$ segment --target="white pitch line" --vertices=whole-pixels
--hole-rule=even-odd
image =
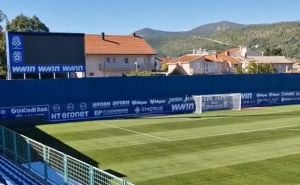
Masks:
[[[146,136],[157,139],[165,141],[172,141],[172,140],[165,138],[160,137],[149,134],[136,131],[127,129],[113,125],[102,123],[102,124],[110,127],[119,129],[125,131],[138,134]]]
[[[262,129],[249,130],[236,132],[232,132],[216,134],[206,135],[202,137],[201,136],[199,137],[192,137],[180,139],[178,138],[177,140],[176,138],[170,141],[178,141],[185,140],[205,138],[210,137],[228,135],[234,134],[247,133],[260,131],[273,130],[278,130],[282,129],[287,130],[283,128],[295,127],[293,126],[299,126],[299,124],[297,125],[292,125],[279,127],[275,127]],[[296,129],[291,129],[294,130]]]
[[[283,130],[294,131],[294,130],[297,131],[295,130],[299,131],[300,129],[281,129]]]

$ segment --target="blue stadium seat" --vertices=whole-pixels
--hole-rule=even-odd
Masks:
[[[4,174],[8,179],[8,181],[12,181],[12,184],[25,185],[44,185],[42,184],[44,183],[40,182],[24,170],[13,163],[2,156],[0,156],[0,172]],[[7,184],[5,181],[5,183],[1,182],[6,185]]]
[[[1,173],[0,178],[0,185],[8,185],[8,183],[7,183],[9,180],[3,177]]]

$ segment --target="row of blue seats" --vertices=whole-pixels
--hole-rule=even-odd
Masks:
[[[7,177],[2,174],[1,175],[1,170],[0,172],[0,185],[10,185],[13,183],[10,183],[10,181]]]
[[[14,184],[21,185],[43,185],[43,183],[42,183],[37,180],[24,170],[19,167],[13,163],[2,156],[0,156],[0,171],[11,180],[12,180]]]

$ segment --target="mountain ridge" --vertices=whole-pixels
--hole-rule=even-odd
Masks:
[[[268,49],[281,48],[284,56],[295,58],[300,58],[300,21],[288,21],[271,23],[257,24],[242,24],[226,21],[221,21],[219,22],[202,25],[187,31],[181,31],[177,32],[157,30],[149,28],[142,29],[137,31],[136,34],[145,38],[154,49],[156,49],[160,56],[178,56],[189,53],[196,48],[203,48],[213,50],[222,51],[232,47],[241,45],[246,46],[260,52],[262,52]],[[229,43],[229,45],[223,45],[220,43]],[[217,40],[221,42],[213,42]]]
[[[137,34],[142,37],[149,38],[149,37],[154,38],[152,37],[171,36],[190,35],[194,34],[201,35],[205,35],[213,33],[216,31],[216,27],[226,28],[231,29],[240,29],[248,27],[257,26],[266,26],[280,24],[300,24],[300,20],[292,21],[285,21],[269,23],[249,24],[245,24],[239,23],[223,20],[224,21],[215,22],[201,25],[186,31],[174,31],[162,30],[150,28],[149,27],[140,29],[134,32]]]

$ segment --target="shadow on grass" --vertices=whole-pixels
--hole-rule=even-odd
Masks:
[[[105,171],[116,176],[120,178],[124,178],[127,177],[127,176],[114,170],[110,169],[105,169],[107,170],[103,170]]]
[[[43,144],[51,147],[59,151],[69,155],[75,158],[85,162],[93,166],[98,167],[98,162],[87,156],[78,151],[59,140],[48,134],[36,127],[29,127],[31,128],[13,129],[17,132],[26,136],[39,142]]]
[[[48,146],[49,146],[59,151],[69,155],[75,158],[85,162],[89,164],[98,168],[99,163],[91,158],[85,155],[71,147],[59,140],[48,134],[36,127],[31,127],[29,128],[15,129],[15,131],[28,137]],[[112,169],[107,169],[103,171],[105,171],[120,178],[122,178],[127,177],[127,176],[123,174]]]

